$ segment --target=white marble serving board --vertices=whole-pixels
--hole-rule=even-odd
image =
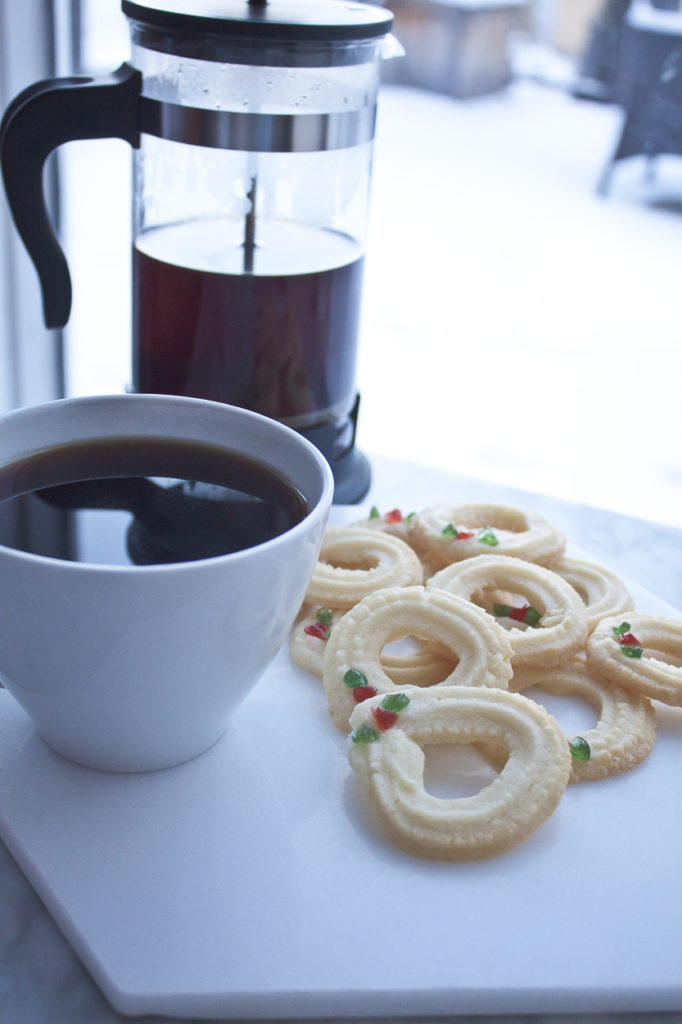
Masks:
[[[638,770],[613,779],[570,787],[552,818],[521,846],[499,859],[469,864],[432,863],[407,856],[384,840],[367,818],[346,760],[346,739],[331,726],[319,682],[292,666],[285,651],[238,711],[225,737],[208,754],[178,768],[142,775],[105,774],[73,765],[47,749],[10,695],[0,691],[0,835],[114,1008],[124,1013],[223,1018],[682,1010],[682,875],[678,869],[682,835],[682,710],[657,707],[660,731],[653,752]],[[680,613],[633,584],[633,595],[640,609],[678,617]]]

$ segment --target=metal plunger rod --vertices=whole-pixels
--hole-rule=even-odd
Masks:
[[[251,178],[251,185],[246,197],[250,200],[250,209],[245,215],[243,248],[244,247],[243,269],[245,273],[252,273],[254,260],[256,216],[255,214],[257,186],[257,175],[254,174]]]
[[[251,201],[250,211],[245,215],[244,248],[244,253],[243,266],[244,272],[249,273],[253,272],[253,266],[255,243],[255,218],[257,183],[257,175],[254,174],[251,178],[251,183],[247,198]],[[266,6],[268,0],[248,0],[249,6],[253,8],[261,8]]]

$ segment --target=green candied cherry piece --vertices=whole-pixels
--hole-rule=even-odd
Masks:
[[[569,741],[569,745],[572,757],[575,761],[585,762],[589,761],[591,756],[591,750],[588,742],[582,736],[576,736],[574,739]]]
[[[325,608],[319,610],[316,616],[316,620],[320,623],[324,625],[332,625],[333,615],[332,609]]]
[[[343,681],[348,688],[353,689],[359,687],[365,687],[368,685],[368,681],[365,675],[361,671],[354,668],[347,670],[343,677]]]
[[[632,659],[638,659],[642,658],[643,650],[641,646],[631,646],[621,645],[620,650],[623,655]]]
[[[404,519],[405,523],[409,524],[416,514],[416,511],[412,511],[406,515]]]
[[[631,627],[630,623],[626,622],[622,622],[619,627],[613,627],[613,632],[616,637],[619,637],[630,631]]]
[[[441,536],[445,538],[454,538],[458,536],[458,532],[454,526],[450,523],[448,523],[441,532]]]
[[[370,508],[369,519],[375,519],[380,518],[380,513],[378,507],[374,505]]]
[[[495,603],[493,605],[493,613],[495,617],[509,617],[511,612],[511,606],[503,604]]]
[[[478,532],[477,538],[480,543],[490,546],[498,546],[499,541],[494,532],[490,527],[485,527]]]
[[[532,627],[536,626],[539,622],[541,618],[541,614],[533,607],[529,606],[524,617],[524,622]]]
[[[387,694],[381,702],[381,708],[387,711],[398,713],[404,710],[410,702],[410,698],[406,694],[400,693]]]
[[[380,738],[380,732],[367,723],[362,723],[357,729],[351,732],[350,737],[353,743],[360,744],[366,744],[378,741]]]

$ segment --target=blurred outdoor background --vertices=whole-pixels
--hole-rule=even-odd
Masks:
[[[682,261],[682,18],[678,3],[608,0],[386,0],[406,56],[386,62],[380,100],[357,383],[362,396],[357,442],[368,454],[378,453],[682,526],[681,275]],[[129,384],[130,333],[129,284],[129,149],[123,142],[72,143],[62,148],[65,240],[74,278],[74,308],[66,339],[67,392],[73,394],[121,390]],[[127,27],[116,0],[88,0],[81,5],[79,64],[88,71],[112,70],[128,55]],[[625,130],[625,158],[612,161]]]

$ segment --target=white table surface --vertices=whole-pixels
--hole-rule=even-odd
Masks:
[[[492,500],[534,509],[545,515],[591,556],[645,587],[678,609],[682,609],[682,531],[580,505],[576,505],[467,478],[376,457],[373,461],[374,479],[372,490],[362,507],[377,504],[382,510],[398,506],[407,511],[441,501]],[[0,1020],[4,1024],[109,1024],[132,1019],[113,1012],[42,905],[4,845],[0,844]],[[494,1017],[495,1021],[510,1024],[557,1024],[571,1020],[592,1024],[620,1021],[641,1024],[661,1024],[682,1019],[682,1012],[611,1015]],[[170,1018],[145,1017],[150,1024],[171,1024]],[[192,1024],[187,1018],[181,1024]]]

